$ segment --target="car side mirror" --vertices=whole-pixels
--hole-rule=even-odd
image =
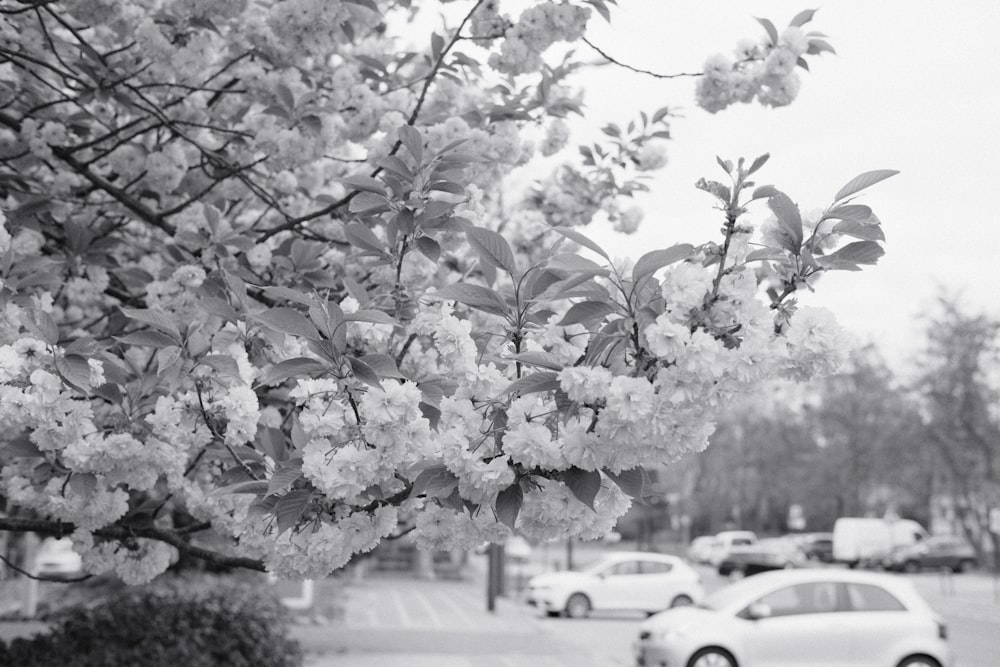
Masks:
[[[748,615],[751,620],[757,620],[767,618],[772,615],[772,609],[768,604],[757,602],[751,604],[748,608]]]

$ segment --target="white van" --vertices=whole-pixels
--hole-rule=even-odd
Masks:
[[[839,518],[835,523],[833,533],[833,560],[854,567],[858,565],[875,565],[886,561],[895,548],[911,545],[928,537],[927,531],[916,521],[901,519],[894,520],[875,518]]]
[[[733,547],[749,546],[757,543],[758,539],[755,533],[751,531],[745,531],[738,530],[734,531],[724,531],[715,535],[708,560],[712,566],[717,567],[729,554]]]

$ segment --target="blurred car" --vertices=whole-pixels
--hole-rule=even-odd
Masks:
[[[645,552],[619,552],[608,555],[596,563],[580,571],[553,572],[533,577],[528,583],[527,602],[551,615],[565,614],[572,618],[585,617],[593,610],[635,610],[652,613],[671,607],[689,605],[700,600],[704,593],[698,573],[677,557]]]
[[[946,568],[956,572],[964,572],[976,567],[977,558],[974,548],[964,539],[954,536],[938,536],[929,538],[919,543],[894,549],[889,557],[883,564],[888,569],[898,571],[917,572],[923,569],[937,569]]]
[[[767,571],[804,566],[806,560],[804,555],[794,541],[786,538],[771,538],[762,540],[753,545],[733,547],[728,554],[719,564],[717,568],[719,575],[740,578]]]
[[[833,562],[833,533],[805,533],[796,536],[797,546],[802,552],[806,559],[828,563]]]
[[[717,567],[733,548],[738,547],[749,546],[757,543],[757,537],[755,533],[751,531],[734,530],[736,531],[725,531],[715,534],[708,561],[708,563]]]
[[[71,538],[46,538],[40,545],[36,555],[35,566],[35,573],[46,578],[73,578],[82,574],[82,557],[73,550],[73,544]]]
[[[706,597],[698,606],[663,611],[642,623],[634,648],[637,666],[648,667],[796,667],[807,665],[866,667],[952,667],[953,660],[944,623],[907,580],[885,574],[826,568],[763,573],[730,585]]]
[[[687,557],[689,561],[700,564],[707,564],[710,559],[716,539],[712,536],[701,536],[693,539],[687,551]]]

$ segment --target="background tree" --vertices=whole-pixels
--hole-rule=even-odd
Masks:
[[[950,497],[963,530],[982,558],[985,539],[990,540],[995,557],[1000,558],[1000,536],[988,531],[988,510],[1000,505],[1000,401],[997,370],[1000,366],[1000,321],[987,315],[965,312],[953,297],[944,296],[939,299],[937,311],[929,319],[926,331],[927,344],[919,386],[923,403],[925,427],[936,449],[941,466],[940,482]]]

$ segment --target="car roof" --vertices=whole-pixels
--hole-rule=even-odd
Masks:
[[[680,562],[680,559],[672,555],[653,552],[629,551],[620,551],[606,554],[601,560],[601,562],[627,560],[650,560],[673,563]]]
[[[896,575],[836,568],[805,568],[807,569],[779,570],[764,572],[740,581],[731,586],[739,586],[743,589],[739,599],[750,599],[790,585],[818,582],[828,582],[866,584],[882,587],[903,601],[909,610],[930,611],[930,607],[920,596],[909,581]]]

